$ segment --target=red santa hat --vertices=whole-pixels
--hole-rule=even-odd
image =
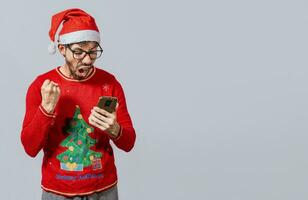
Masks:
[[[62,22],[62,28],[58,35],[58,44],[68,44],[81,42],[86,41],[91,41],[100,42],[100,34],[95,22],[95,19],[83,10],[77,8],[65,10],[52,16],[51,25],[50,29],[49,34],[51,41],[51,43],[48,48],[49,53],[54,54],[56,51],[55,41],[56,33]]]

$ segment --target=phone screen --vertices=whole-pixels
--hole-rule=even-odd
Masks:
[[[114,112],[117,104],[117,98],[115,97],[105,96],[101,96],[103,97],[100,97],[97,105],[98,107],[107,111],[111,113]]]

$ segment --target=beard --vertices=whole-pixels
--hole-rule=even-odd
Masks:
[[[88,76],[92,70],[93,66],[93,64],[85,64],[81,62],[79,62],[76,64],[74,64],[66,60],[66,65],[67,65],[70,72],[70,74],[73,78],[78,80],[82,80],[88,77]]]

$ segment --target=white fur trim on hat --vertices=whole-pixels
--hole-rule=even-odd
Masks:
[[[54,42],[51,42],[48,47],[48,50],[49,54],[55,54],[56,52],[56,47]]]
[[[99,43],[100,43],[100,36],[99,32],[92,30],[83,30],[81,31],[77,31],[65,34],[59,36],[59,44],[68,44],[81,42],[86,41],[95,41]]]

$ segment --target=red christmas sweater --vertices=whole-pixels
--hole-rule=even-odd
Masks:
[[[101,69],[94,67],[88,78],[80,81],[69,78],[60,72],[60,66],[50,71],[37,77],[28,88],[26,99],[26,110],[21,133],[21,140],[27,154],[34,158],[42,148],[44,155],[42,165],[42,189],[62,195],[67,196],[86,195],[107,189],[111,187],[117,183],[117,175],[113,151],[109,141],[111,141],[119,148],[127,152],[133,148],[136,136],[130,116],[127,109],[125,97],[123,90],[120,84],[113,75]],[[119,104],[117,111],[117,120],[121,127],[120,134],[117,138],[112,138],[105,132],[95,127],[90,126],[88,119],[91,110],[97,103],[100,96],[112,96],[117,97]],[[52,114],[47,113],[41,105],[41,87],[45,79],[51,80],[59,84],[61,94],[55,110]]]

